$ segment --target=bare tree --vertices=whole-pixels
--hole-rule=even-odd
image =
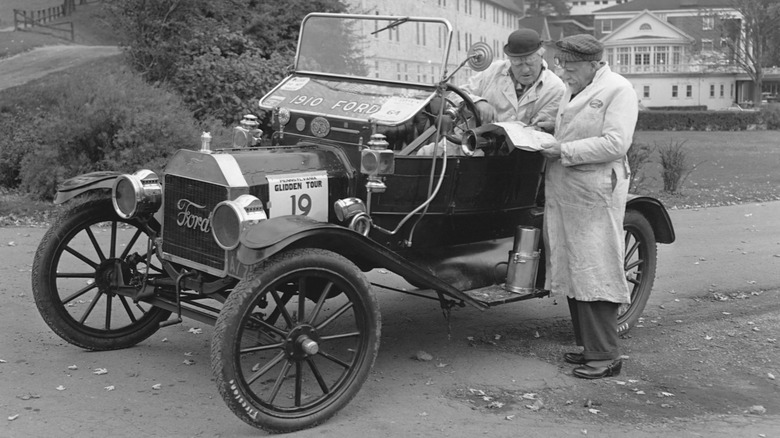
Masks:
[[[553,15],[564,16],[569,15],[570,8],[565,0],[525,0],[525,4],[527,5],[526,12],[527,16],[549,16]]]
[[[731,6],[742,17],[727,16],[721,13],[720,22],[724,41],[731,51],[735,63],[747,73],[754,83],[752,101],[757,104],[761,102],[761,96],[764,74],[764,67],[768,66],[774,59],[775,49],[780,42],[780,3],[776,0],[731,0]]]

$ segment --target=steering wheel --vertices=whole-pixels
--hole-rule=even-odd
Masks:
[[[447,83],[447,91],[451,91],[462,99],[461,105],[457,105],[449,98],[444,99],[448,106],[445,111],[453,109],[452,113],[455,117],[450,128],[446,130],[443,134],[448,141],[460,145],[463,133],[474,128],[481,126],[482,122],[475,104],[469,95],[456,86]]]

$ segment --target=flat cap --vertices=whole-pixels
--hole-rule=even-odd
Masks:
[[[562,61],[576,62],[579,61],[601,61],[604,45],[594,37],[588,34],[577,34],[562,39],[556,42],[555,46],[558,52],[556,57]]]

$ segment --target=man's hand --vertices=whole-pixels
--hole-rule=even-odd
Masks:
[[[556,140],[550,141],[552,142],[545,143],[541,145],[542,149],[540,152],[545,156],[549,158],[553,158],[560,157],[561,153],[561,144]]]
[[[475,105],[479,114],[482,123],[492,123],[496,121],[497,116],[495,108],[490,104],[486,101],[478,101]]]
[[[541,115],[543,116],[536,116],[530,120],[530,125],[531,125],[545,132],[550,133],[554,132],[555,124],[555,120],[548,117]]]

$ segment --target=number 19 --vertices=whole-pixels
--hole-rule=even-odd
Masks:
[[[303,194],[298,197],[296,202],[296,195],[291,195],[291,215],[302,215],[306,216],[310,213],[312,205],[311,197],[307,194]]]

